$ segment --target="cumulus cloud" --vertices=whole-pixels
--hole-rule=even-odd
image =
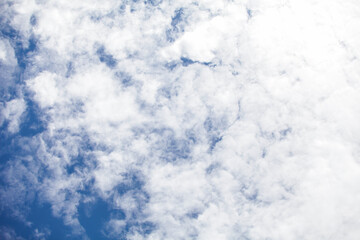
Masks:
[[[359,76],[359,35],[353,30],[360,27],[360,6],[357,2],[280,0],[274,1],[127,1],[29,1],[4,2],[0,50],[2,89],[14,86],[17,90],[2,99],[0,125],[7,142],[7,160],[2,163],[1,210],[8,208],[13,218],[21,220],[37,239],[52,238],[52,226],[40,229],[32,215],[35,203],[49,207],[50,214],[72,230],[67,234],[86,239],[109,238],[146,239],[355,239],[359,237],[360,189],[357,185],[360,175]],[[15,234],[7,225],[6,236]]]

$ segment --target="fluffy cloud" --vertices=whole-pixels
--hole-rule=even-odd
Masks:
[[[2,13],[7,25],[16,31],[17,41],[9,32],[3,31],[0,46],[1,69],[9,69],[0,77],[10,80],[12,72],[20,71],[19,80],[11,80],[18,88],[17,96],[4,99],[0,124],[7,123],[5,131],[18,135],[13,140],[16,144],[27,143],[2,166],[2,208],[6,207],[30,226],[36,224],[26,219],[29,214],[16,214],[32,201],[50,205],[52,215],[71,227],[73,235],[92,239],[96,237],[84,219],[83,208],[87,209],[85,219],[97,216],[96,207],[105,204],[98,230],[102,237],[137,239],[355,239],[359,236],[360,190],[357,184],[360,174],[359,83],[359,35],[352,30],[360,27],[360,6],[355,0],[344,3],[340,1],[234,1],[176,2],[162,1],[89,1],[17,1],[13,4],[7,3]],[[25,137],[26,120],[42,126]],[[50,236],[52,231],[46,230],[40,237]],[[15,196],[18,200],[13,205],[8,202]]]

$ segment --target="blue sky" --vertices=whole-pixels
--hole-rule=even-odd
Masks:
[[[360,107],[360,67],[359,36],[354,29],[360,29],[360,5],[356,0],[344,1],[257,0],[223,1],[212,0],[196,1],[131,1],[99,0],[50,1],[3,1],[0,8],[0,239],[10,240],[33,239],[127,239],[132,240],[149,239],[246,239],[257,240],[338,239],[351,240],[360,238],[360,189],[358,185],[360,178]]]

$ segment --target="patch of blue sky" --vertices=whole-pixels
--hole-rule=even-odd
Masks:
[[[29,192],[25,195],[18,193],[19,195],[15,201],[19,204],[19,197],[25,197],[20,202],[23,202],[21,206],[16,205],[11,207],[7,205],[14,203],[2,203],[0,211],[0,226],[4,226],[13,229],[17,234],[25,239],[38,239],[34,237],[35,231],[51,233],[48,239],[77,239],[71,236],[72,232],[71,227],[65,226],[62,219],[53,216],[50,204],[44,203],[37,198],[33,188],[31,189],[32,186],[30,182],[28,186],[24,186]],[[27,178],[22,179],[24,185]],[[17,211],[20,211],[20,217]],[[8,206],[8,207],[4,208],[4,206]]]
[[[2,211],[0,213],[0,226],[3,227],[9,228],[15,231],[16,232],[18,237],[22,237],[24,239],[31,239],[33,232],[32,228],[28,227],[20,220],[13,218],[15,217],[10,216]],[[1,238],[1,233],[0,236]]]
[[[127,87],[134,85],[134,82],[131,76],[132,75],[126,74],[128,73],[121,71],[119,71],[115,73],[115,77],[121,81],[122,86]]]
[[[22,120],[20,126],[20,131],[15,134],[9,133],[7,130],[7,121],[0,127],[0,165],[3,166],[9,161],[13,161],[20,157],[32,156],[36,155],[37,147],[38,149],[36,136],[40,133],[46,129],[46,125],[42,119],[39,118],[41,113],[37,107],[33,102],[29,100],[27,110],[23,115]],[[32,165],[36,163],[36,161],[31,161]]]
[[[37,24],[37,19],[35,15],[32,15],[30,18],[30,23],[32,26],[36,26]]]
[[[187,131],[186,137],[181,138],[176,136],[173,130],[169,128],[156,128],[149,126],[145,126],[142,128],[133,128],[134,135],[138,137],[142,135],[156,139],[152,148],[156,152],[160,153],[160,158],[168,162],[174,162],[180,160],[189,159],[191,156],[192,148],[195,142],[196,142],[196,138],[195,134],[190,131]]]
[[[68,154],[67,157],[71,160],[65,164],[60,166],[63,168],[67,175],[80,173],[81,174],[92,169],[96,168],[97,162],[95,157],[93,154],[94,151],[100,151],[106,153],[112,151],[102,144],[93,143],[87,134],[81,133],[73,133],[66,129],[61,130],[57,131],[57,135],[49,138],[44,136],[43,137],[49,150],[54,148],[55,150],[61,143],[63,148],[70,149],[71,154]],[[63,158],[62,152],[56,152],[56,150],[51,153],[59,158]]]
[[[209,132],[217,131],[219,127],[217,123],[216,125],[216,121],[214,121],[214,119],[210,117],[207,117],[203,124],[206,131]]]
[[[258,198],[259,192],[258,194],[258,190],[254,188],[255,189],[251,189],[250,190],[249,185],[244,184],[241,188],[240,191],[245,199],[246,199],[253,202],[259,203],[261,202]]]
[[[141,174],[137,172],[133,171],[134,172],[128,172],[124,174],[124,182],[120,183],[116,188],[116,192],[122,195],[128,192],[129,191],[137,190],[138,191],[142,191],[143,185],[144,187],[144,182],[141,177]]]
[[[125,214],[121,210],[117,209],[113,209],[110,204],[98,197],[95,201],[91,202],[81,203],[78,208],[79,216],[79,221],[82,226],[85,230],[86,235],[91,236],[91,239],[109,239],[104,235],[103,231],[105,227],[106,222],[110,219],[112,214],[117,213],[117,216],[124,220]]]
[[[23,146],[18,143],[20,143],[20,139],[21,137],[17,135],[9,135],[4,127],[0,127],[0,166],[4,166],[7,162],[14,159],[17,155],[21,155],[24,151]]]
[[[189,58],[183,57],[180,58],[182,66],[185,66],[186,67],[192,64],[198,63],[203,65],[213,67],[217,65],[211,62],[202,62],[193,60]]]
[[[1,219],[5,221],[0,223],[3,226],[8,226],[12,228],[17,232],[22,233],[22,237],[26,239],[32,239],[33,229],[48,229],[51,233],[49,239],[77,239],[81,236],[74,233],[72,227],[65,226],[61,217],[54,217],[51,212],[51,205],[44,203],[39,199],[34,201],[30,199],[30,202],[23,202],[31,210],[25,217],[34,224],[27,226],[22,222],[10,216],[8,216],[2,210]],[[81,202],[78,208],[78,218],[87,235],[92,239],[119,239],[116,237],[111,237],[104,235],[104,231],[105,223],[111,219],[125,219],[125,213],[120,209],[114,209],[111,203],[100,198],[93,190],[94,181],[89,181],[82,189],[76,190],[83,197],[89,196],[95,197],[96,200],[89,202]],[[130,191],[135,193],[137,203],[138,207],[137,211],[141,212],[146,203],[150,197],[142,190],[144,182],[141,178],[140,173],[133,172],[129,172],[124,175],[125,181],[116,187],[115,192],[120,193],[120,196]],[[149,222],[141,222],[136,219],[136,214],[130,216],[130,220],[126,222],[126,225],[123,230],[124,236],[130,231],[136,229],[144,234],[151,232],[153,224]],[[66,199],[69,200],[73,193],[70,191],[66,190]],[[42,172],[40,175],[50,177],[49,172]],[[12,183],[4,183],[7,185]],[[30,173],[32,171],[29,167]]]
[[[217,66],[217,64],[212,62],[198,62],[201,64],[209,67],[213,67],[212,68]]]
[[[7,98],[14,98],[17,93],[15,86],[11,83],[18,83],[21,79],[21,74],[23,70],[16,66],[6,66],[7,63],[2,64],[0,61],[0,72],[1,70],[0,77],[0,100],[10,100]],[[9,41],[11,49],[12,47],[15,53],[19,51],[19,49],[16,51],[17,46],[21,43],[16,39],[19,39],[18,32],[10,26],[1,22],[0,25],[0,39],[5,39]],[[21,59],[17,59],[18,62],[21,62]]]
[[[10,66],[2,65],[0,61],[0,102],[5,101],[9,101],[17,97],[18,92],[17,90],[17,86],[13,83],[17,80],[15,79],[19,79],[19,72],[16,68],[15,66]]]
[[[284,139],[286,136],[292,132],[292,130],[289,126],[289,128],[284,129],[279,132],[280,134],[280,139]]]
[[[81,191],[78,192],[84,197],[91,196],[96,199],[89,202],[81,201],[78,207],[78,219],[86,234],[91,239],[127,239],[126,235],[135,231],[143,235],[146,235],[152,232],[155,227],[153,223],[147,221],[143,221],[137,218],[138,214],[126,216],[124,211],[122,209],[116,208],[111,203],[110,199],[105,200],[99,197],[92,189],[93,182],[91,182]],[[51,230],[51,235],[49,239],[78,239],[83,235],[74,234],[73,229],[70,227],[64,225],[61,218],[54,217],[51,213],[50,209],[50,205],[46,204],[39,205],[36,201],[30,208],[32,210],[27,218],[35,223],[31,228],[45,228]],[[120,193],[120,196],[130,191],[133,193],[137,202],[137,212],[141,212],[146,203],[149,199],[149,197],[142,189],[144,183],[138,173],[130,172],[126,174],[124,183],[117,186],[115,190],[116,193]],[[112,219],[124,220],[125,224],[121,229],[117,229],[117,234],[113,235],[106,232],[106,223]],[[16,231],[22,231],[26,228],[20,222]],[[29,226],[27,235],[31,234]],[[36,217],[37,221],[33,221],[34,217]],[[69,198],[71,193],[67,192]],[[9,225],[13,227],[14,223]]]
[[[16,41],[21,39],[19,39],[19,34],[9,23],[5,22],[7,20],[0,18],[0,30],[1,36],[7,38],[12,41]]]
[[[100,46],[102,47],[98,48],[97,52],[96,52],[99,58],[100,62],[102,62],[106,64],[109,68],[114,68],[117,64],[117,62],[115,58],[110,54],[105,51],[105,47],[104,46]]]
[[[8,40],[14,52],[17,63],[16,68],[11,70],[11,73],[3,76],[9,79],[0,79],[2,83],[3,82],[13,82],[15,85],[8,84],[7,86],[0,83],[0,94],[1,92],[0,100],[9,100],[13,98],[16,98],[19,92],[18,90],[19,86],[23,84],[28,65],[30,64],[32,56],[37,53],[38,47],[38,41],[33,34],[29,39],[24,39],[20,33],[13,28],[7,23],[1,22],[0,25],[0,37]],[[26,118],[21,127],[21,135],[27,136],[43,130],[42,125],[34,113],[35,105],[28,96],[25,96],[26,103],[28,108]],[[0,70],[2,70],[2,66],[0,66]],[[2,75],[0,73],[0,78]],[[38,125],[35,127],[33,126]]]
[[[92,15],[91,13],[90,19],[91,21],[96,22],[100,22],[102,18],[102,16],[95,13],[93,13]]]
[[[75,67],[73,62],[71,61],[69,61],[66,65],[66,70],[65,77],[68,78],[75,73]]]
[[[175,10],[174,14],[176,14],[172,17],[171,26],[176,27],[177,27],[177,26],[180,22],[184,20],[184,9],[182,8],[178,8],[180,9]]]
[[[121,14],[125,12],[126,8],[126,3],[125,5],[124,3],[120,5],[118,9],[118,12]]]
[[[171,21],[171,28],[169,28],[166,32],[166,36],[168,41],[170,42],[174,42],[180,35],[180,34],[184,32],[184,24],[180,24],[185,21],[184,14],[184,10],[181,8],[175,11]]]
[[[24,46],[24,44],[18,41],[16,43],[15,51],[15,55],[17,59],[18,63],[18,65],[21,69],[25,70],[26,67],[29,62],[29,54],[37,50],[37,39],[33,36],[32,35],[28,41],[28,46]]]
[[[206,173],[208,174],[211,174],[222,165],[218,164],[220,163],[214,163],[210,164],[206,169]]]
[[[248,19],[249,19],[253,17],[253,11],[251,9],[247,8],[247,13]]]
[[[264,158],[265,158],[267,154],[267,150],[264,148],[262,151],[261,157]]]
[[[204,62],[193,60],[189,58],[185,57],[180,57],[180,61],[172,61],[165,64],[165,68],[171,71],[175,69],[179,66],[187,67],[193,64],[199,64],[210,67],[212,68],[217,66],[218,65],[212,62]]]
[[[274,132],[268,131],[266,131],[260,130],[260,136],[271,141],[284,140],[292,132],[292,128],[290,127],[277,131],[272,131]]]
[[[221,139],[224,137],[220,136],[211,136],[210,139],[210,151],[211,153],[216,146],[217,144],[218,143],[223,140]]]
[[[178,93],[175,88],[170,85],[171,86],[167,86],[159,89],[158,91],[159,95],[160,95],[168,99],[172,99],[170,98],[175,97],[179,94]]]
[[[127,221],[124,226],[120,227],[120,229],[109,229],[105,232],[108,239],[112,239],[123,240],[129,239],[128,236],[134,233],[139,234],[143,237],[145,237],[151,233],[156,229],[156,225],[154,223],[147,221]],[[112,233],[116,230],[116,234]]]
[[[185,57],[181,57],[180,59],[182,63],[183,66],[186,66],[196,63],[196,61],[194,61],[191,59]]]
[[[29,214],[27,219],[33,223],[32,229],[38,228],[39,229],[50,229],[50,234],[49,239],[78,239],[78,236],[74,235],[72,228],[64,224],[63,219],[53,216],[51,208],[51,205],[47,203],[43,203],[39,204],[39,200],[30,205],[31,212]]]
[[[203,124],[204,128],[207,132],[207,135],[209,147],[209,152],[212,152],[218,143],[222,141],[223,137],[221,132],[224,128],[226,125],[226,121],[223,119],[215,119],[212,117],[208,117],[204,122]]]
[[[189,143],[196,144],[197,142],[197,135],[195,131],[191,129],[189,129],[185,131],[185,134]]]
[[[131,223],[131,222],[126,225],[125,230],[128,232],[136,231],[137,232],[143,236],[149,235],[152,232],[156,229],[156,225],[153,223],[149,221],[144,221],[140,222],[135,222]]]
[[[169,162],[173,162],[177,160],[184,159],[188,159],[191,155],[191,143],[189,143],[189,141],[182,139],[177,139],[173,137],[169,137],[166,141],[162,154],[162,159],[163,159]]]
[[[143,188],[145,183],[142,177],[140,172],[130,171],[124,175],[125,180],[114,189],[114,201],[116,201],[115,199],[120,198],[126,194],[130,194],[133,198],[135,202],[136,206],[134,209],[121,209],[112,207],[109,213],[108,217],[110,217],[107,222],[111,219],[123,220],[125,224],[120,229],[116,229],[116,234],[114,235],[110,229],[103,231],[108,238],[112,239],[113,237],[117,239],[126,239],[127,234],[130,234],[136,232],[144,236],[149,234],[157,227],[151,222],[142,220],[143,211],[150,198],[149,194]],[[106,206],[110,208],[110,205]]]
[[[166,31],[166,37],[167,41],[171,42],[171,43],[175,41],[177,37],[176,38],[177,32],[175,29],[169,29],[167,30]]]
[[[166,63],[165,66],[165,67],[171,71],[177,67],[178,65],[179,64],[175,61],[171,61],[173,62]]]
[[[23,120],[20,125],[20,130],[19,135],[29,137],[34,136],[46,130],[47,125],[42,112],[38,105],[30,98],[25,98],[27,107],[26,111],[24,114]]]
[[[68,175],[79,172],[81,172],[88,166],[90,161],[91,161],[91,158],[87,158],[87,157],[83,155],[80,155],[71,159],[71,163],[66,166],[66,171]]]
[[[145,4],[149,4],[153,6],[157,6],[161,4],[162,2],[162,0],[145,0],[144,2]]]
[[[122,7],[118,8],[114,8],[109,11],[93,10],[89,15],[90,20],[96,23],[100,23],[104,24],[108,26],[112,26],[113,25],[113,21],[109,21],[109,19],[110,19],[114,20],[117,14],[121,14],[125,11],[121,11],[127,7],[120,8]],[[125,4],[120,5],[123,6],[125,6]]]
[[[189,218],[196,219],[200,216],[198,215],[201,215],[201,212],[199,211],[194,210],[194,211],[189,212],[187,215]]]

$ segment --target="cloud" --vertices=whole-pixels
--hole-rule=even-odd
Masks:
[[[19,131],[19,126],[21,123],[21,118],[26,108],[26,107],[25,103],[23,99],[14,99],[6,103],[6,105],[1,109],[1,113],[0,124],[4,124],[4,122],[8,122],[7,125],[7,131],[11,133],[15,133]]]
[[[14,239],[17,240],[21,240],[24,238],[17,236],[16,232],[12,229],[11,228],[1,227],[0,233],[2,238],[6,240],[10,240]]]
[[[297,0],[221,2],[111,1],[94,1],[18,1],[4,5],[0,46],[1,77],[6,80],[2,87],[7,94],[1,101],[1,134],[6,137],[6,150],[0,150],[7,160],[1,163],[1,209],[7,208],[11,216],[22,221],[37,238],[51,238],[55,227],[41,228],[31,216],[34,202],[49,208],[53,218],[60,219],[73,237],[88,239],[107,238],[150,239],[355,239],[360,234],[358,229],[360,209],[357,204],[360,193],[356,184],[359,174],[359,84],[358,35],[352,30],[360,27],[359,8],[355,0],[345,3],[335,0],[326,3],[314,0],[305,3]]]
[[[10,44],[8,40],[3,38],[0,38],[0,71],[1,69],[0,77],[1,81],[0,86],[0,90],[2,94],[1,100],[2,99],[7,96],[9,88],[13,88],[15,84],[14,80],[13,75],[16,71],[17,62],[15,56],[14,51]]]

